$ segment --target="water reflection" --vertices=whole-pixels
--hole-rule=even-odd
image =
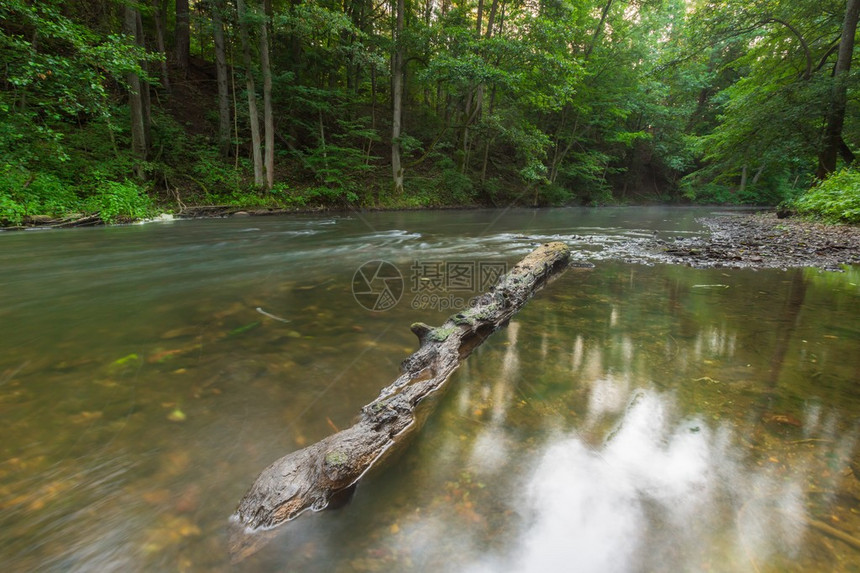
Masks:
[[[833,533],[860,531],[857,445],[859,409],[858,276],[649,267],[601,262],[593,271],[572,270],[544,291],[461,367],[425,428],[396,463],[362,483],[350,507],[306,516],[279,530],[277,540],[235,568],[240,571],[530,571],[534,570],[619,571],[798,571],[859,568],[858,553]],[[357,265],[381,257],[408,268],[418,253],[428,260],[501,257],[512,263],[540,237],[569,237],[582,258],[599,245],[618,244],[651,228],[694,230],[690,219],[666,221],[666,213],[561,211],[498,213],[399,213],[367,215],[368,223],[351,219],[230,221],[1,237],[0,315],[6,336],[0,337],[0,560],[8,570],[142,570],[231,571],[225,538],[227,518],[258,471],[280,456],[349,425],[360,408],[388,384],[416,343],[407,325],[417,320],[439,325],[445,313],[400,305],[385,313],[367,313],[351,298],[350,282]]]
[[[489,380],[481,380],[481,404],[489,404],[489,416],[484,416],[481,406],[473,411],[474,416],[488,418],[483,427],[474,440],[470,457],[470,465],[476,468],[480,474],[494,474],[502,468],[510,455],[510,440],[504,429],[506,414],[510,407],[519,374],[519,363],[517,339],[520,326],[518,322],[511,322],[506,331],[506,346],[498,375]]]
[[[407,462],[435,495],[417,493],[418,514],[399,514],[397,535],[383,537],[389,563],[421,563],[420,570],[473,571],[798,571],[831,569],[831,562],[858,564],[850,544],[837,536],[857,528],[860,487],[850,464],[856,457],[858,427],[855,389],[835,400],[808,389],[797,365],[831,322],[820,305],[803,314],[804,302],[796,297],[797,275],[786,277],[787,288],[773,303],[795,309],[784,313],[756,315],[759,321],[789,322],[793,327],[762,339],[761,325],[749,320],[747,301],[718,292],[702,296],[689,285],[679,291],[679,311],[657,321],[641,307],[653,305],[648,289],[660,271],[641,272],[630,291],[616,293],[617,303],[600,307],[603,283],[587,289],[596,305],[586,309],[581,284],[569,276],[553,286],[579,290],[578,296],[555,293],[552,301],[537,301],[488,348],[483,348],[457,378],[458,390]],[[817,366],[849,381],[857,363],[842,369],[832,362]],[[787,365],[777,387],[771,383],[774,354]],[[709,316],[700,305],[721,311]],[[695,301],[696,326],[689,323]],[[452,467],[446,474],[437,464]]]
[[[701,417],[679,418],[671,395],[643,389],[628,394],[622,384],[617,390],[628,395],[629,402],[620,421],[600,447],[594,449],[575,434],[554,436],[537,457],[535,470],[528,477],[521,512],[527,526],[509,554],[478,570],[521,571],[571,570],[587,572],[737,570],[754,569],[754,564],[765,562],[775,551],[793,559],[800,548],[806,520],[806,471],[796,466],[790,476],[770,466],[746,468],[733,430],[726,425],[709,426]]]
[[[837,485],[817,478],[843,474],[855,446],[856,430],[841,435],[835,431],[836,422],[825,428],[804,427],[804,434],[831,446],[814,454],[800,442],[762,456],[747,447],[740,433],[747,431],[727,423],[709,423],[702,415],[685,416],[672,393],[646,388],[630,390],[628,382],[604,378],[593,385],[588,416],[596,419],[605,413],[604,401],[593,399],[595,392],[624,397],[625,403],[616,424],[596,448],[575,432],[554,432],[533,455],[509,446],[513,437],[503,429],[492,426],[477,432],[467,466],[477,479],[490,477],[506,465],[496,455],[528,455],[526,464],[508,461],[505,471],[526,469],[524,479],[517,487],[507,511],[513,511],[520,531],[500,552],[484,553],[482,508],[478,505],[472,526],[461,530],[464,509],[458,508],[461,520],[444,513],[407,521],[409,545],[398,549],[416,559],[427,559],[439,546],[466,556],[480,554],[475,561],[452,566],[451,560],[432,561],[432,569],[477,571],[573,571],[577,572],[807,570],[815,543],[806,541],[809,535],[822,535],[819,518],[811,515],[808,508],[827,508],[837,495],[823,493]],[[817,407],[811,406],[808,418],[815,418]],[[452,526],[459,531],[452,546]],[[803,555],[798,568],[790,566]]]

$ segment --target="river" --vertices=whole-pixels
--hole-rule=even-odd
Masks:
[[[5,571],[575,571],[579,572],[860,570],[856,537],[860,531],[860,271],[693,269],[628,256],[629,246],[653,236],[688,237],[704,232],[696,219],[711,209],[612,208],[403,212],[183,221],[88,229],[0,233],[0,561]],[[579,264],[539,293],[505,329],[496,333],[459,368],[422,430],[390,465],[361,482],[351,503],[338,510],[306,514],[286,524],[259,553],[231,566],[227,545],[228,517],[260,471],[276,458],[350,425],[360,409],[397,376],[399,363],[417,347],[410,323],[438,324],[536,245],[548,239],[568,242]]]

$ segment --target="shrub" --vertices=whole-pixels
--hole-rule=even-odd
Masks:
[[[449,197],[452,202],[461,205],[473,203],[475,196],[474,186],[470,178],[459,170],[452,159],[445,157],[438,162],[438,167],[441,171],[441,193],[445,196]]]
[[[74,188],[50,173],[34,173],[27,170],[7,165],[0,170],[0,220],[13,224],[21,224],[25,217],[36,215],[61,216],[81,209],[81,202]]]
[[[146,195],[145,190],[135,183],[126,180],[122,182],[110,181],[100,181],[98,187],[95,192],[87,201],[88,210],[98,212],[101,219],[107,223],[112,223],[144,218],[154,213],[154,206],[151,199]]]
[[[799,214],[816,218],[833,223],[847,223],[856,224],[860,223],[860,173],[847,168],[835,173],[793,201],[791,205]]]
[[[239,193],[243,191],[241,181],[241,171],[237,170],[232,164],[219,157],[216,149],[208,149],[200,145],[194,161],[189,172],[184,173],[185,177],[200,186],[206,201],[217,201],[225,193]]]
[[[538,202],[542,205],[558,206],[563,205],[571,201],[574,195],[567,189],[557,184],[548,183],[540,187],[539,190]]]
[[[33,206],[27,214],[46,214],[54,216],[61,216],[79,210],[81,206],[81,202],[73,186],[63,182],[54,175],[46,173],[38,173],[27,189]]]
[[[0,188],[0,224],[5,224],[20,225],[25,215],[25,211],[24,207],[9,196],[5,189]]]

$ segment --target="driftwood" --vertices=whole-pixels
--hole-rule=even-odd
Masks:
[[[317,511],[334,506],[350,495],[358,480],[416,425],[416,408],[420,402],[441,388],[461,362],[493,332],[503,326],[552,275],[568,265],[570,250],[563,242],[543,244],[527,256],[502,277],[490,291],[480,296],[471,308],[453,315],[441,327],[433,328],[422,323],[414,323],[410,328],[419,338],[420,348],[402,363],[402,374],[391,384],[382,390],[378,398],[364,407],[356,424],[303,449],[291,453],[275,462],[263,471],[241,501],[232,517],[236,527],[231,539],[231,551],[235,562],[257,550],[259,543],[252,538],[295,517],[308,509]]]
[[[50,229],[95,226],[105,224],[98,213],[86,215],[76,214],[66,217],[60,218],[56,218],[49,216],[35,216],[25,217],[21,225],[3,227],[0,223],[0,231],[24,230],[34,228]]]

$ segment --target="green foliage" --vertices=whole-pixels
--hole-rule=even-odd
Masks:
[[[27,206],[19,200],[20,194],[20,190],[25,187],[30,176],[27,172],[21,171],[6,164],[0,172],[0,223],[18,225],[22,223],[23,219],[27,214]]]
[[[301,156],[303,162],[314,174],[315,178],[320,185],[312,187],[308,199],[317,199],[327,203],[337,203],[342,202],[355,203],[359,198],[361,175],[372,170],[370,161],[377,158],[368,155],[362,147],[357,147],[356,143],[372,142],[380,139],[376,131],[366,127],[364,120],[350,121],[339,118],[335,123],[335,130],[328,134],[328,139],[324,138],[325,128],[321,130],[318,145],[307,149]]]
[[[702,61],[711,78],[699,92],[699,105],[694,117],[696,132],[692,144],[699,165],[694,175],[701,185],[714,184],[719,187],[737,188],[745,165],[749,171],[760,171],[758,184],[744,190],[739,200],[752,203],[775,203],[785,198],[790,187],[786,182],[811,179],[825,118],[833,92],[832,67],[836,60],[833,38],[839,38],[845,9],[845,2],[800,0],[793,2],[767,0],[750,4],[743,0],[724,0],[698,6],[692,14],[689,52],[710,44],[714,48],[701,53],[708,58]],[[849,121],[843,134],[850,146],[857,141],[856,125]],[[858,77],[855,73],[849,80],[849,91],[858,89]]]
[[[154,214],[154,206],[145,189],[133,182],[127,180],[123,182],[101,180],[97,177],[97,186],[94,193],[87,199],[86,204],[89,211],[97,212],[102,220],[107,223],[125,222],[144,218]]]
[[[551,206],[560,206],[569,203],[573,198],[573,193],[569,190],[557,184],[548,184],[541,187],[540,186],[539,199],[540,204]]]
[[[721,185],[712,181],[701,181],[697,179],[685,179],[682,183],[682,190],[685,197],[690,200],[703,204],[737,204],[736,197],[732,192],[731,188],[725,185]]]
[[[446,198],[448,202],[458,205],[464,205],[472,203],[475,197],[475,190],[474,185],[469,177],[462,173],[453,160],[447,157],[444,157],[438,162],[437,167],[441,173],[441,187],[439,191],[442,197]]]
[[[81,201],[73,187],[63,182],[52,174],[26,171],[7,164],[0,172],[0,219],[16,225],[22,223],[25,217],[40,215],[59,217],[81,210]]]
[[[271,195],[279,205],[287,207],[304,207],[307,205],[310,198],[306,195],[302,193],[297,193],[290,189],[288,185],[283,183],[275,185],[271,191]]]
[[[151,149],[145,162],[131,155],[127,74],[136,74],[156,85],[143,69],[160,59],[120,34],[123,4],[51,0],[0,0],[0,218],[17,224],[35,215],[59,216],[96,209],[109,221],[123,220],[149,211],[144,194],[181,204],[222,203],[246,207],[405,206],[488,203],[542,205],[611,203],[618,200],[684,200],[713,203],[776,204],[810,181],[834,84],[831,75],[845,4],[839,1],[721,0],[712,2],[571,0],[485,4],[479,27],[475,3],[406,3],[405,31],[393,45],[394,11],[360,1],[273,3],[271,44],[277,186],[263,193],[251,185],[249,115],[241,85],[233,107],[235,155],[224,159],[216,150],[215,82],[200,79],[201,61],[170,94],[152,89]],[[405,51],[404,114],[399,142],[406,174],[405,194],[390,196],[391,59],[396,47]],[[851,150],[860,147],[860,73],[844,77],[850,95],[843,137]],[[212,58],[212,3],[200,4],[191,38],[197,55]],[[223,2],[229,66],[241,68],[235,3]],[[257,58],[260,25],[267,21],[259,3],[251,3],[242,23],[250,29],[253,60]],[[147,39],[155,40],[153,7],[136,2]],[[169,9],[164,33],[169,38],[176,24]],[[129,182],[141,169],[147,181]],[[260,65],[252,64],[249,74],[262,75]]]
[[[73,188],[59,180],[56,176],[44,173],[37,173],[26,191],[26,201],[28,214],[64,215],[80,208],[80,201]]]
[[[834,174],[793,201],[791,205],[798,213],[833,223],[839,223],[860,224],[860,172],[846,168]]]
[[[107,82],[112,81],[125,85],[125,75],[132,72],[147,77],[139,62],[157,58],[130,43],[122,35],[110,34],[103,36],[63,15],[62,3],[56,0],[43,0],[35,4],[21,0],[4,0],[0,5],[0,20],[6,23],[0,27],[0,56],[5,63],[5,79],[12,87],[15,100],[23,108],[25,104],[37,108],[41,120],[77,119],[80,115],[91,116],[106,115],[108,104]]]
[[[190,169],[186,172],[179,171],[177,175],[189,179],[199,186],[208,200],[212,201],[217,196],[226,192],[241,191],[241,175],[232,164],[219,157],[216,149],[203,146],[197,146],[194,161]]]
[[[25,214],[24,207],[10,197],[5,190],[0,190],[0,224],[7,225],[20,225],[23,221]]]

